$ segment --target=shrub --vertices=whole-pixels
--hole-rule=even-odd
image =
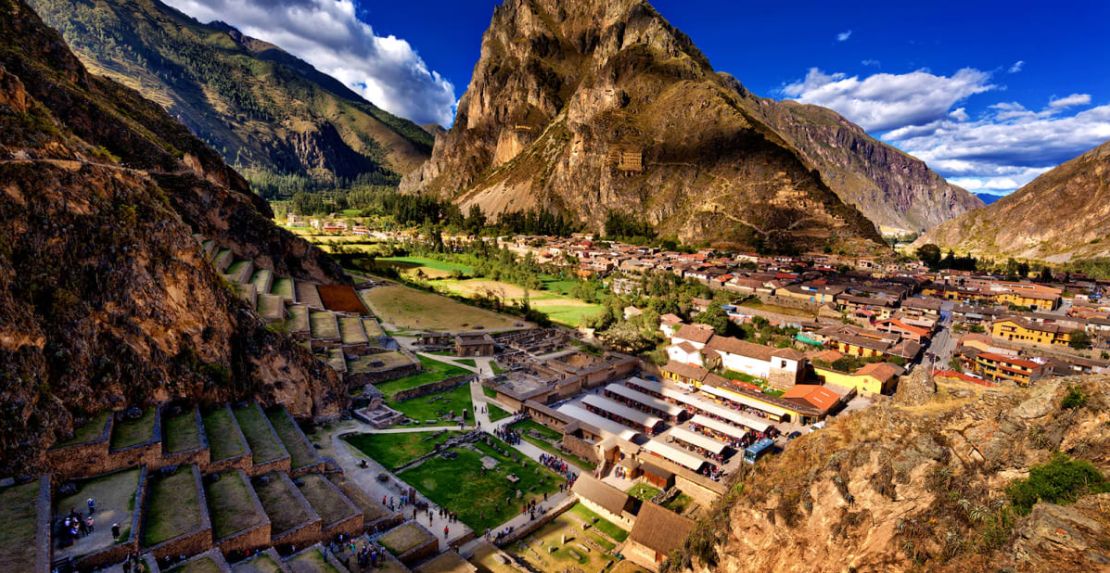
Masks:
[[[1087,396],[1079,387],[1070,386],[1060,406],[1065,409],[1076,409],[1084,406],[1087,401]]]
[[[1064,454],[1058,452],[1050,461],[1044,464],[1032,467],[1028,478],[1014,481],[1006,490],[1014,507],[1022,514],[1028,514],[1038,501],[1065,504],[1076,501],[1080,496],[1089,493],[1098,493],[1110,491],[1110,483],[1094,465],[1084,460],[1075,460]]]

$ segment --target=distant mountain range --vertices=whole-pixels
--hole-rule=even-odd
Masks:
[[[991,257],[1013,257],[1034,259],[1060,263],[1080,259],[1110,256],[1110,141],[1043,174],[1022,188],[982,209],[975,210],[934,228],[917,240],[917,244],[934,243],[944,248]]]
[[[273,45],[243,35],[235,29],[222,23],[203,24],[156,0],[31,0],[32,5],[49,25],[57,29],[92,72],[109,76],[159,103],[265,191],[280,192],[315,182],[331,183],[336,180],[361,178],[375,183],[396,184],[400,176],[422,163],[430,154],[434,136],[420,126],[379,109],[336,80]]]
[[[985,205],[989,205],[994,203],[1004,197],[1003,195],[999,195],[988,193],[976,193],[975,196],[981,200]]]

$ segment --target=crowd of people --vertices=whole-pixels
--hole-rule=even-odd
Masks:
[[[519,445],[521,442],[521,434],[509,427],[512,424],[505,424],[505,425],[494,430],[494,434],[500,439],[510,445]],[[518,417],[522,417],[520,414]],[[515,423],[515,419],[514,421],[511,423]]]

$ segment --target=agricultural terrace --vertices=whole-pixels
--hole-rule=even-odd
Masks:
[[[286,563],[292,573],[341,573],[341,571],[330,562],[318,546],[313,546],[291,557]]]
[[[363,296],[370,306],[374,314],[396,329],[407,331],[430,331],[453,332],[481,329],[490,330],[504,330],[516,328],[520,320],[468,305],[443,296],[400,285],[388,285],[368,289]]]
[[[280,296],[286,303],[293,303],[295,298],[294,283],[292,279],[287,277],[281,277],[274,280],[271,293]]]
[[[558,491],[562,478],[500,441],[486,437],[498,445],[500,452],[484,442],[450,449],[456,456],[454,460],[439,456],[431,458],[419,465],[401,472],[398,476],[440,506],[458,514],[461,521],[478,532],[497,526],[518,514],[526,502]],[[496,466],[491,469],[483,468],[483,457],[496,461]],[[509,480],[514,475],[516,484]]]
[[[232,409],[253,454],[253,463],[257,466],[267,464],[283,458],[289,456],[288,452],[275,434],[267,418],[256,404],[252,403],[245,407]]]
[[[202,447],[200,429],[197,423],[195,412],[192,408],[188,408],[175,415],[166,415],[163,420],[163,445],[167,453],[175,453],[195,450]]]
[[[297,486],[309,503],[326,524],[335,523],[351,517],[358,513],[358,509],[341,493],[337,487],[320,474],[306,474],[296,481]]]
[[[423,370],[419,373],[376,385],[386,398],[391,398],[399,392],[405,390],[444,380],[448,378],[469,374],[470,372],[462,368],[423,356],[417,355]]]
[[[593,472],[596,467],[596,463],[564,451],[557,447],[562,441],[562,434],[535,421],[527,418],[513,424],[511,428],[520,433],[522,439],[543,450],[577,466],[581,469]]]
[[[575,328],[581,326],[589,319],[603,312],[605,308],[598,304],[588,303],[557,290],[531,290],[508,282],[485,279],[443,279],[431,283],[438,289],[469,298],[480,298],[495,297],[507,304],[516,304],[527,298],[532,308],[547,315],[552,322]],[[565,287],[565,281],[551,281],[553,285]]]
[[[410,425],[439,425],[456,423],[445,419],[451,416],[459,416],[464,410],[468,415],[467,421],[473,421],[473,407],[469,384],[463,384],[453,389],[445,392],[439,392],[403,401],[387,399],[386,404],[390,407],[404,414],[414,421]]]
[[[532,534],[506,548],[511,553],[527,562],[536,571],[560,571],[573,570],[588,573],[599,573],[610,567],[617,559],[613,553],[614,548],[628,535],[614,525],[601,519],[580,504],[575,506]]]
[[[392,470],[403,466],[418,458],[434,451],[436,447],[461,434],[455,431],[443,431],[439,432],[381,433],[347,435],[342,438],[356,449],[365,454],[387,468]]]
[[[201,504],[200,493],[195,486],[192,466],[180,466],[173,474],[152,476],[148,481],[149,492],[147,496],[145,515],[143,522],[142,543],[143,547],[151,547],[189,533],[202,526],[204,509]]]
[[[117,420],[113,426],[110,446],[112,450],[117,450],[148,442],[153,438],[158,409],[154,407],[146,408],[140,417],[133,419],[125,416],[123,420]]]
[[[266,516],[255,508],[255,495],[245,474],[239,471],[230,471],[206,477],[205,490],[214,536],[218,540],[223,539],[239,532],[253,528],[265,522]]]
[[[110,411],[105,411],[91,417],[88,421],[76,428],[74,434],[71,438],[58,443],[53,447],[63,447],[86,444],[94,441],[102,435],[105,425],[112,414]]]
[[[400,556],[409,551],[437,539],[430,532],[413,522],[408,522],[387,532],[378,539],[379,544],[396,556]]]
[[[359,374],[373,372],[382,372],[409,365],[412,361],[409,357],[402,353],[397,351],[387,351],[387,352],[368,354],[351,358],[346,362],[348,371],[353,374]]]
[[[276,538],[289,531],[319,519],[309,507],[298,501],[296,488],[286,475],[278,472],[273,472],[252,480],[252,484],[266,513],[271,521],[271,529],[272,537]]]
[[[291,457],[291,469],[298,469],[318,464],[320,460],[315,450],[292,418],[284,408],[269,409],[266,414],[275,431]]]
[[[232,573],[284,573],[285,571],[280,564],[269,551],[259,553],[232,566]]]
[[[372,499],[362,487],[342,473],[336,473],[328,476],[328,478],[364,515],[365,523],[369,525],[393,514],[377,500]]]
[[[166,573],[223,573],[225,563],[219,563],[210,555],[203,555],[191,559],[179,565],[166,569]]]
[[[91,497],[96,500],[96,522],[103,524],[119,523],[121,527],[121,539],[112,539],[110,527],[95,528],[92,534],[79,540],[69,547],[55,550],[54,559],[60,559],[90,553],[126,540],[131,534],[130,526],[133,514],[139,504],[137,499],[141,470],[136,468],[109,474],[78,482],[76,491],[70,495],[54,501],[54,515],[60,517],[66,515],[72,510],[83,512],[86,508],[86,500]],[[4,527],[10,525],[5,521]]]
[[[248,450],[240,435],[235,418],[226,407],[220,407],[204,413],[202,419],[209,442],[211,462],[215,462],[237,457],[243,454]]]
[[[325,308],[334,311],[347,312],[365,315],[367,311],[356,291],[351,286],[345,285],[318,285],[317,290]]]
[[[35,567],[38,547],[36,542],[38,518],[37,504],[40,487],[40,482],[36,480],[25,484],[12,486],[0,490],[0,571],[32,571]],[[77,509],[84,507],[78,504]]]
[[[324,340],[340,340],[340,335],[337,317],[334,313],[327,311],[314,311],[310,313],[310,328],[312,337]]]

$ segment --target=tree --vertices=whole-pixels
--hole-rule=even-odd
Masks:
[[[479,234],[486,225],[486,217],[482,211],[481,207],[477,204],[472,204],[465,220],[464,225],[467,231],[472,234]]]
[[[1053,281],[1053,275],[1050,268],[1046,266],[1042,266],[1038,277],[1038,281],[1044,283]]]
[[[922,246],[916,250],[916,254],[919,259],[931,269],[937,269],[941,260],[941,250],[938,245],[930,243]]]
[[[727,315],[719,305],[711,305],[707,310],[694,317],[694,322],[711,326],[717,334],[723,335],[727,333],[730,322]]]
[[[1091,348],[1091,342],[1090,337],[1084,330],[1077,330],[1072,332],[1070,337],[1069,346],[1074,349],[1079,349],[1079,350]]]

